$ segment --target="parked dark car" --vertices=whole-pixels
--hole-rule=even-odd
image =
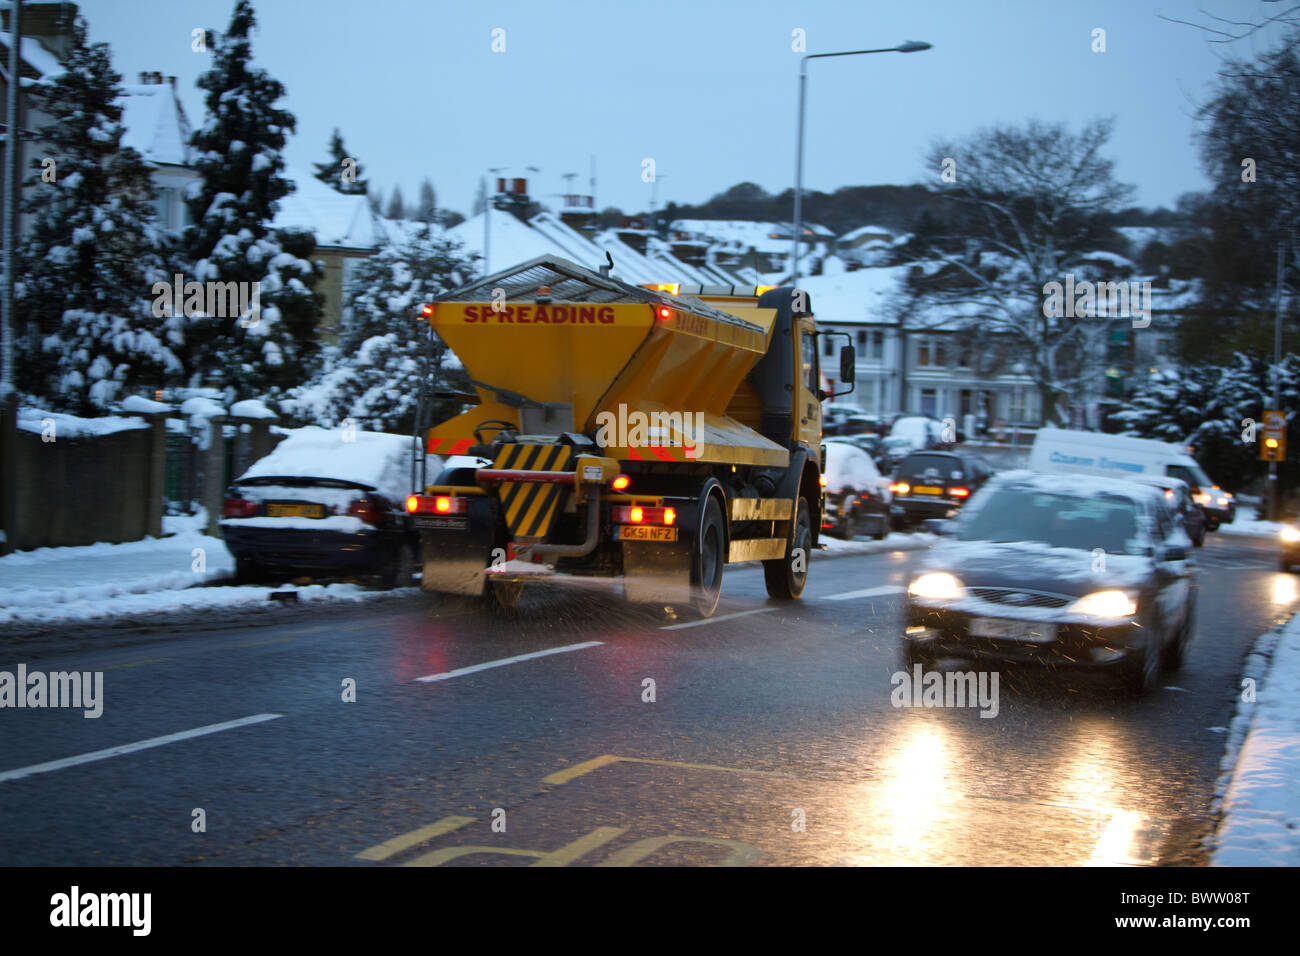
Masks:
[[[1163,667],[1178,668],[1195,626],[1196,585],[1188,562],[1190,540],[1170,515],[1160,490],[1126,480],[1086,477],[1064,484],[1059,477],[1019,471],[995,477],[951,526],[952,536],[933,552],[922,573],[911,582],[905,603],[905,651],[908,662],[927,664],[944,657],[1113,669],[1127,689],[1140,693],[1150,688]]]
[[[952,517],[994,473],[991,466],[979,456],[969,452],[931,450],[912,452],[903,459],[896,470],[890,489],[893,494],[891,516],[894,527],[901,530],[930,518]]]
[[[876,433],[859,433],[834,436],[837,440],[847,442],[864,451],[870,456],[878,468],[882,467],[882,463],[886,458],[884,447],[884,439]]]
[[[833,437],[826,440],[826,466],[823,474],[825,498],[822,527],[828,534],[851,541],[858,533],[868,533],[878,540],[888,535],[890,494],[888,480],[881,476],[870,456],[847,437]]]
[[[238,583],[259,583],[298,575],[374,577],[387,588],[414,586],[420,540],[404,504],[411,487],[411,462],[415,454],[411,437],[310,427],[296,430],[268,455],[253,465],[228,488],[220,524],[227,548],[235,558]]]

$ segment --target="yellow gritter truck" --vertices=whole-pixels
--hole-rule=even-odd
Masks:
[[[457,290],[422,308],[423,316],[461,360],[480,401],[475,407],[428,430],[429,453],[462,457],[406,503],[423,539],[423,588],[427,591],[484,596],[511,607],[528,581],[601,577],[621,580],[627,600],[665,605],[707,618],[717,607],[725,563],[762,560],[768,594],[780,600],[800,597],[821,521],[821,382],[818,341],[818,333],[805,293],[789,288],[635,286],[555,257],[542,257]],[[840,352],[840,380],[852,386],[854,351],[847,345]]]

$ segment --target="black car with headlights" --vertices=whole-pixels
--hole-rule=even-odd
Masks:
[[[1162,667],[1177,668],[1195,626],[1196,586],[1189,562],[1190,540],[1171,515],[1160,489],[1120,479],[1082,477],[1064,484],[1059,475],[1011,472],[995,477],[952,525],[920,574],[910,584],[905,602],[904,647],[909,663],[929,664],[946,657],[1112,669],[1129,689],[1140,693],[1152,686]]]
[[[977,455],[961,451],[913,451],[902,460],[889,487],[893,497],[891,507],[891,524],[899,530],[931,518],[951,517],[994,474],[991,466]]]

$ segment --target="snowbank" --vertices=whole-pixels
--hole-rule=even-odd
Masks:
[[[82,438],[102,436],[118,432],[149,427],[147,423],[139,419],[110,416],[98,418],[83,418],[66,414],[48,412],[28,407],[19,409],[17,423],[19,429],[30,433],[45,434],[49,423],[53,424],[53,440]]]
[[[1238,716],[1250,720],[1249,730],[1240,750],[1224,802],[1224,816],[1216,837],[1210,865],[1221,866],[1300,866],[1300,705],[1300,615],[1295,615],[1282,630],[1266,677],[1256,689],[1256,702],[1238,701]]]

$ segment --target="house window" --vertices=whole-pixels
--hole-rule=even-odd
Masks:
[[[1027,406],[1028,390],[1023,388],[1016,388],[1011,392],[1009,408],[1009,419],[1015,423],[1022,423],[1028,420],[1028,410]]]
[[[1163,336],[1156,339],[1156,353],[1158,357],[1165,358],[1171,354],[1171,339]]]
[[[963,348],[958,351],[957,364],[959,368],[968,369],[972,367],[973,351],[969,348]]]
[[[856,340],[857,350],[865,356],[867,352],[868,333],[864,330],[858,330],[856,334]]]
[[[823,336],[823,355],[829,357],[833,355],[833,341],[831,337],[827,335],[828,336]]]
[[[872,330],[870,334],[870,343],[869,356],[871,359],[879,361],[883,359],[884,333],[880,330]]]
[[[155,215],[160,226],[166,229],[172,228],[172,220],[171,213],[174,195],[174,191],[170,189],[158,189],[154,202],[155,208]]]
[[[929,417],[935,417],[937,408],[937,390],[933,388],[925,388],[921,390],[921,415]]]
[[[917,367],[946,367],[946,346],[942,338],[931,336],[923,336],[917,339]]]

